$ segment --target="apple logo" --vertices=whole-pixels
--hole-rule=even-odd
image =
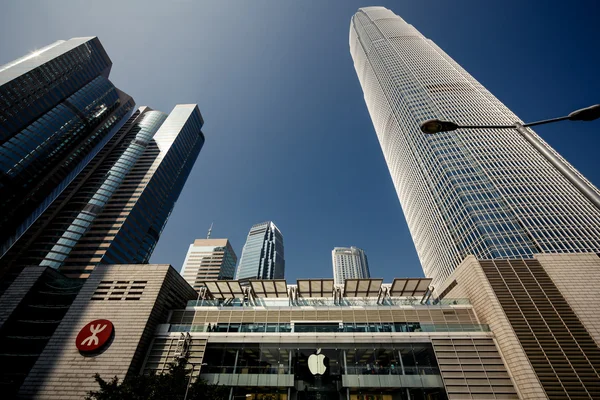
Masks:
[[[308,359],[308,367],[310,371],[313,375],[321,375],[325,373],[327,367],[324,363],[325,358],[325,354],[320,354],[321,350],[322,349],[318,348],[316,353],[311,355]]]

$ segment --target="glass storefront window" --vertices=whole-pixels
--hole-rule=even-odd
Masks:
[[[246,344],[208,344],[203,361],[208,365],[202,367],[202,372],[219,373],[224,369],[243,374],[252,373],[266,374],[285,373],[294,373],[298,379],[314,379],[308,359],[313,355],[320,354],[326,369],[324,376],[337,379],[343,374],[360,375],[374,375],[378,374],[391,375],[419,375],[440,374],[432,345],[428,343],[409,343],[393,347],[381,344],[366,345],[350,344],[340,345],[336,348],[323,348],[317,343],[310,344],[250,343]]]
[[[443,388],[419,387],[403,388],[397,386],[382,388],[351,389],[347,392],[343,385],[343,375],[350,375],[346,379],[366,379],[365,375],[440,375],[431,343],[410,343],[334,344],[324,345],[316,343],[208,343],[204,354],[201,374],[292,374],[294,379],[294,386],[289,389],[293,399],[334,399],[345,398],[349,392],[351,399],[380,399],[387,400],[386,396],[394,395],[393,399],[436,400],[447,399]],[[266,399],[287,399],[288,388],[264,387],[233,387],[233,396],[252,395],[243,398]],[[389,377],[380,382],[396,382],[392,379],[402,379]],[[379,382],[381,377],[370,377],[372,382]],[[405,397],[408,390],[411,397]]]

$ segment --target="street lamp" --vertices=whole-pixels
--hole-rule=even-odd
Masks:
[[[515,123],[514,125],[483,125],[479,126],[459,125],[453,122],[436,119],[427,120],[420,125],[421,131],[427,134],[434,134],[442,132],[447,132],[456,130],[460,128],[479,129],[514,129],[518,127],[530,127],[564,120],[579,121],[591,121],[600,118],[600,104],[592,106],[574,111],[567,116],[545,120],[524,124]]]
[[[568,167],[552,152],[525,128],[545,124],[566,120],[577,121],[591,121],[600,118],[600,103],[592,106],[574,111],[566,116],[523,124],[517,122],[512,125],[483,125],[479,126],[465,125],[459,125],[455,122],[436,119],[427,120],[420,125],[421,131],[427,134],[433,134],[452,131],[459,129],[515,129],[568,180],[587,198],[600,210],[600,196],[583,180]]]

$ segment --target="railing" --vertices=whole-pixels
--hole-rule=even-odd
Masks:
[[[286,374],[290,373],[290,369],[288,365],[274,366],[219,366],[207,365],[201,367],[201,373],[220,374]]]
[[[360,364],[362,365],[349,366],[345,369],[339,369],[338,372],[342,375],[440,375],[439,367],[421,366],[410,366],[402,368],[399,366],[377,366],[370,364]],[[272,366],[274,365],[258,366],[204,365],[201,368],[201,374],[286,374],[293,373],[292,369],[287,365]]]
[[[244,323],[222,324],[200,324],[196,325],[178,324],[170,324],[169,332],[200,332],[223,333],[323,333],[399,333],[422,332],[490,332],[489,326],[485,324],[424,324],[415,322],[413,323],[408,323],[345,323],[341,324],[337,323],[310,324],[298,323],[294,325],[287,323],[278,324],[266,323]]]
[[[388,366],[386,367],[370,365],[364,365],[348,366],[346,369],[346,375],[440,375],[439,367],[423,367],[411,366],[402,368],[399,366]]]

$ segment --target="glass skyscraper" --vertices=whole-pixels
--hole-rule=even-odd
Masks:
[[[203,120],[196,105],[177,105],[169,115],[141,106],[88,166],[68,187],[1,260],[4,266],[22,267],[28,265],[48,266],[59,270],[69,277],[86,278],[98,264],[116,264],[147,263],[204,142],[204,136],[201,130]]]
[[[248,235],[247,240],[243,248],[237,271],[236,279],[240,280],[261,279],[284,279],[285,266],[283,237],[280,231],[273,222],[269,221],[253,225]]]
[[[203,120],[196,105],[177,105],[169,115],[143,106],[136,111],[133,99],[115,87],[108,79],[112,63],[96,37],[59,41],[1,67],[0,74],[0,294],[25,266],[45,266],[61,270],[67,277],[86,278],[97,264],[147,263],[204,142],[202,130]]]
[[[86,167],[114,136],[131,115],[135,106],[133,99],[115,87],[108,79],[112,63],[98,39],[94,37],[83,37],[54,43],[0,67],[0,281],[10,269],[3,257]]]
[[[536,253],[600,252],[600,211],[516,130],[485,130],[469,129],[432,135],[422,134],[419,124],[434,117],[467,125],[508,125],[522,121],[436,45],[391,11],[382,7],[360,8],[351,20],[349,41],[352,58],[377,135],[426,276],[432,277],[434,286],[440,284],[466,256],[471,254],[480,259],[529,258]],[[535,139],[565,163],[566,167],[586,182],[595,193],[600,192],[533,132],[529,130]]]
[[[134,103],[131,97],[117,89],[108,79],[112,63],[97,38],[88,37],[56,42],[24,57],[0,67],[0,257],[4,254],[104,146],[133,112]]]
[[[370,273],[366,253],[361,249],[353,246],[351,247],[337,247],[332,250],[332,259],[334,282],[336,284],[344,284],[345,279],[361,279],[370,278]]]

